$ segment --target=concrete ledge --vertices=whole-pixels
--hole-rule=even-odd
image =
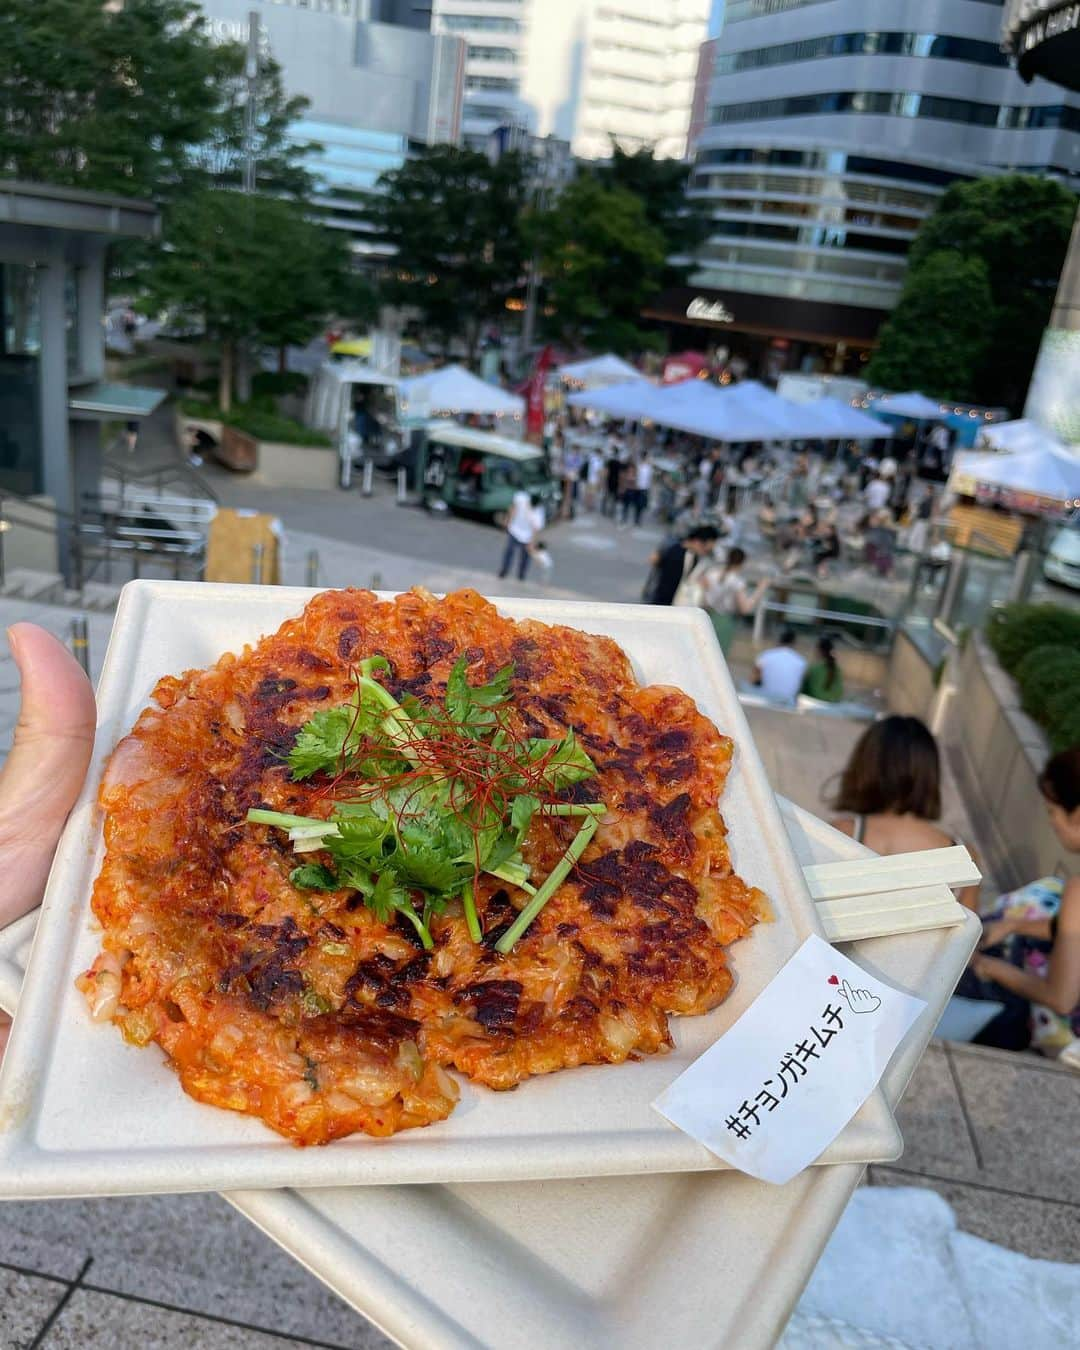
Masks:
[[[251,480],[267,487],[287,487],[332,490],[338,487],[339,457],[337,450],[331,447],[296,446],[288,444],[259,441],[258,446],[258,466]]]
[[[1050,826],[1037,778],[1051,751],[1041,730],[1020,708],[1018,691],[1012,679],[1000,667],[981,632],[972,634],[956,663],[956,696],[950,701],[948,718],[941,732],[963,794],[976,821],[981,841],[989,853],[989,868],[1004,886],[1011,888],[1045,875],[1067,872],[1066,855]]]
[[[929,721],[937,693],[936,669],[912,639],[902,630],[897,630],[886,673],[886,701],[891,711]]]

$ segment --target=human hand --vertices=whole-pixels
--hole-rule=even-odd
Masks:
[[[976,950],[970,961],[970,968],[978,979],[984,981],[994,981],[997,977],[997,969],[1004,963],[998,958],[985,956]]]
[[[20,711],[12,748],[0,775],[0,861],[5,879],[0,899],[0,929],[39,904],[60,833],[85,779],[93,744],[96,713],[93,691],[87,677],[66,648],[48,632],[30,623],[17,623],[8,630],[9,645],[21,677]],[[0,1013],[0,1054],[7,1037],[7,1019]]]
[[[998,945],[1014,932],[1014,927],[1012,921],[1008,919],[999,919],[985,922],[983,926],[983,934],[979,943],[979,949],[983,950]]]

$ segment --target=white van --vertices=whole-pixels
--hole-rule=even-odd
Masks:
[[[1075,588],[1080,589],[1080,512],[1076,512],[1068,523],[1056,532],[1049,545],[1043,569],[1045,577],[1049,580]]]

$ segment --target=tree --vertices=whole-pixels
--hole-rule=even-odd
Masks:
[[[638,326],[639,311],[661,283],[665,267],[666,253],[664,234],[649,221],[643,200],[624,188],[606,186],[594,176],[581,176],[567,187],[549,210],[530,214],[526,229],[536,240],[542,263],[544,309],[553,311],[549,328],[577,344],[628,352],[648,344],[650,338]]]
[[[631,152],[625,150],[613,139],[610,162],[596,167],[595,174],[604,185],[622,188],[632,193],[642,201],[647,219],[664,237],[668,263],[663,283],[674,285],[684,280],[694,254],[709,235],[709,218],[698,200],[687,195],[690,166],[683,160],[656,158],[651,147],[643,147]],[[687,259],[686,263],[670,262],[674,259]]]
[[[521,287],[525,255],[518,221],[527,193],[524,161],[518,155],[504,155],[494,164],[477,152],[441,145],[425,149],[379,179],[380,193],[372,202],[372,216],[383,239],[397,250],[379,290],[386,302],[418,309],[424,323],[439,334],[444,344],[463,330],[471,360],[484,323],[504,316],[506,299]]]
[[[155,258],[145,280],[151,298],[159,307],[170,307],[200,322],[209,336],[222,344],[219,403],[226,412],[231,406],[238,346],[248,343],[278,346],[306,342],[317,332],[327,316],[336,311],[350,284],[347,248],[341,235],[308,220],[299,204],[277,197],[206,189],[172,205],[166,216],[167,245]]]
[[[983,261],[991,299],[982,316],[987,339],[970,384],[970,396],[976,402],[1006,405],[1019,411],[1050,314],[1076,208],[1076,198],[1053,180],[1024,175],[1007,175],[951,185],[936,210],[923,224],[910,250],[908,274],[898,310],[882,331],[879,351],[871,369],[873,373],[892,364],[896,343],[909,351],[912,344],[949,345],[953,329],[947,325],[930,333],[904,331],[899,321],[901,309],[911,290],[924,290],[919,273],[941,252]],[[957,330],[967,330],[971,316],[958,310],[952,316]],[[960,397],[950,384],[946,396]]]
[[[926,257],[909,279],[899,304],[879,333],[879,346],[866,373],[869,381],[894,390],[916,389],[932,397],[976,402],[977,379],[989,340],[986,317],[994,305],[987,266],[981,258],[964,256],[952,250],[940,250]]]
[[[0,82],[0,171],[7,176],[164,201],[214,182],[236,182],[243,147],[244,47],[235,43],[217,44],[211,38],[200,8],[191,0],[126,0],[120,8],[108,8],[99,0],[5,0],[0,7],[0,49],[3,53],[3,78]],[[260,71],[257,140],[260,188],[301,194],[310,184],[299,162],[308,147],[287,143],[287,125],[305,107],[303,100],[285,98],[277,65],[264,59]]]

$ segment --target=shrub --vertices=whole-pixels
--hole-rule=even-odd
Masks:
[[[1044,645],[1031,650],[1016,667],[1015,675],[1025,711],[1043,725],[1049,727],[1053,717],[1051,709],[1059,707],[1058,699],[1071,694],[1073,702],[1080,703],[1080,651],[1061,645]]]
[[[327,435],[277,413],[270,398],[265,395],[246,404],[236,404],[228,414],[209,401],[186,397],[178,402],[181,412],[188,416],[221,421],[258,439],[301,446],[324,447],[333,444]]]
[[[253,400],[262,397],[273,398],[277,396],[295,394],[305,395],[308,385],[308,377],[301,372],[289,371],[284,372],[272,371],[260,371],[252,377],[252,390]]]
[[[1068,610],[1052,604],[1012,604],[1004,606],[992,615],[987,625],[987,637],[1000,663],[1006,670],[1015,675],[1021,662],[1037,648],[1048,646],[1061,646],[1080,652],[1080,612]]]
[[[1048,699],[1046,726],[1052,747],[1055,752],[1080,745],[1080,689],[1074,684],[1071,688],[1059,690]]]

